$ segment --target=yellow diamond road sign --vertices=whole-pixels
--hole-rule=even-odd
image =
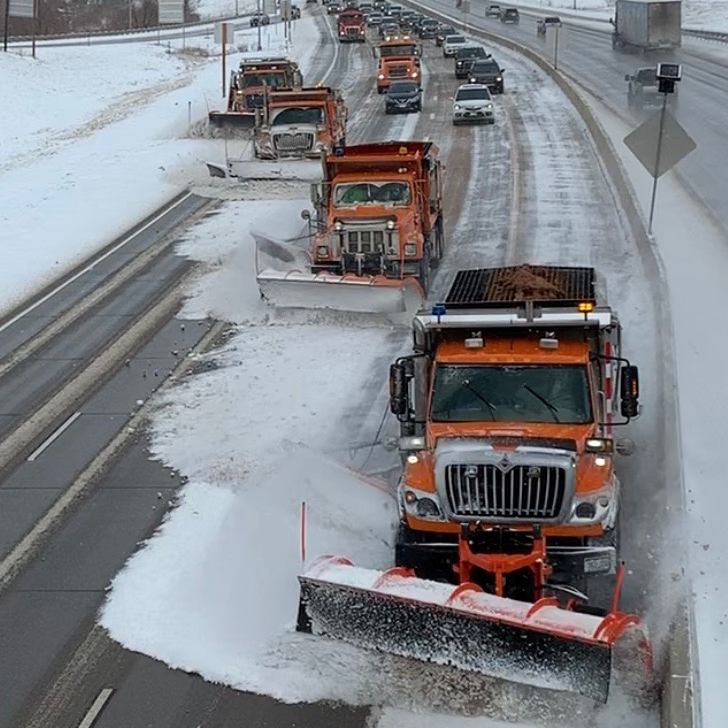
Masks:
[[[656,168],[657,152],[661,112],[657,112],[636,129],[624,138],[624,142],[650,174],[654,177],[659,177],[670,169],[696,148],[696,143],[679,124],[669,111],[665,111],[663,138],[660,153],[659,167]]]

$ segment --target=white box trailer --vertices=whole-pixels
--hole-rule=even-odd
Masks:
[[[644,51],[657,50],[671,50],[681,46],[681,0],[616,0],[615,9],[613,40],[613,47],[618,48],[628,46],[639,48]]]

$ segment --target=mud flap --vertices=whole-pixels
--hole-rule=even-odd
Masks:
[[[353,567],[338,560],[328,562],[322,571],[320,564],[299,578],[301,589],[298,629],[371,649],[543,688],[576,692],[599,702],[607,701],[611,674],[611,644],[596,637],[602,618],[570,612],[555,606],[552,600],[528,604],[473,591],[471,584],[460,587],[432,582],[405,575],[401,568],[382,573]]]

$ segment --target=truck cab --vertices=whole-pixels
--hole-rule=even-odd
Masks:
[[[312,200],[317,215],[311,245],[314,272],[351,273],[358,275],[383,275],[390,278],[416,277],[426,291],[430,270],[442,256],[444,245],[441,194],[441,170],[437,147],[428,142],[388,142],[339,148],[324,158],[324,184],[312,188]]]
[[[257,117],[254,137],[256,157],[263,159],[300,158],[315,158],[345,143],[347,115],[347,108],[339,91],[328,87],[270,90],[266,92],[265,103]]]
[[[381,42],[379,46],[379,56],[376,85],[378,94],[384,93],[392,81],[399,80],[409,80],[421,85],[420,49],[418,44],[409,40],[402,39]]]
[[[610,582],[599,594],[609,594],[618,559],[617,524],[620,484],[615,468],[614,413],[619,410],[623,424],[638,415],[637,369],[620,356],[621,330],[615,312],[596,302],[594,269],[521,266],[458,272],[445,303],[417,315],[414,321],[415,354],[397,360],[390,372],[391,410],[399,419],[404,468],[398,491],[401,519],[396,562],[427,577],[452,578],[459,535],[464,528],[482,551],[497,555],[493,573],[481,575],[494,593],[518,599],[540,598],[529,586],[533,567],[543,547],[550,585],[578,590],[584,598],[595,578]]]
[[[338,20],[338,34],[339,42],[343,43],[352,42],[365,42],[365,22],[363,13],[358,9],[354,7],[349,7],[339,13]]]

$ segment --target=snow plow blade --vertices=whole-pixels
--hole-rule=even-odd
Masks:
[[[293,246],[256,238],[256,278],[263,298],[276,307],[299,309],[329,310],[361,313],[414,315],[424,302],[424,293],[415,278],[393,279],[382,276],[358,276],[354,274],[339,275],[327,272],[310,273],[310,259],[306,251]]]
[[[487,594],[471,583],[457,586],[419,579],[406,569],[396,568],[383,572],[353,567],[345,558],[321,557],[299,579],[301,590],[298,629],[351,643],[362,647],[538,687],[579,693],[599,702],[606,702],[612,673],[612,648],[616,639],[628,631],[636,631],[639,643],[645,638],[635,616],[617,614],[601,617],[570,611],[557,606],[555,598],[546,598],[532,604]]]
[[[255,115],[252,113],[248,114],[225,112],[227,111],[210,111],[208,116],[210,124],[215,127],[221,129],[225,128],[252,129],[255,124]]]

